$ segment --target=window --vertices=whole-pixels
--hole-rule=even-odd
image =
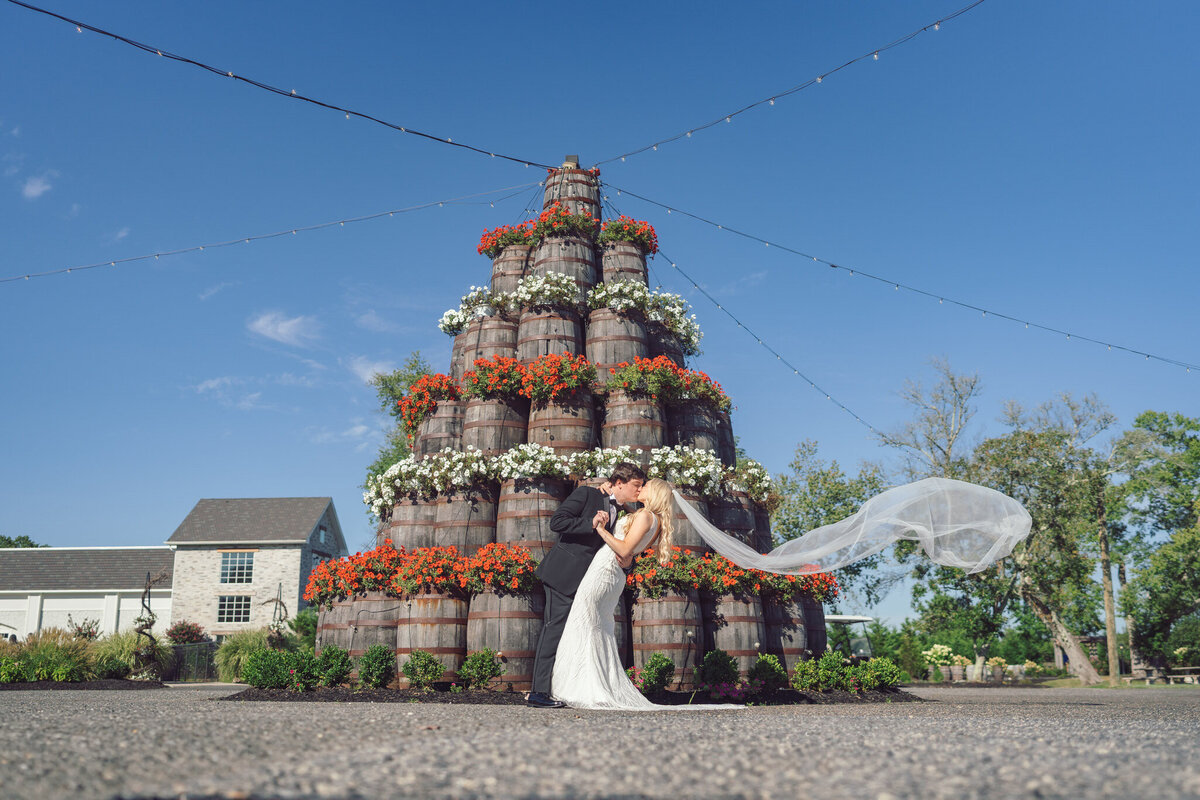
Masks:
[[[227,623],[250,622],[250,596],[219,596],[217,619],[218,623]]]
[[[324,525],[319,528],[319,540],[320,544],[325,544],[326,542],[327,529]]]
[[[253,552],[223,552],[222,556],[220,576],[220,583],[251,583],[253,579]]]

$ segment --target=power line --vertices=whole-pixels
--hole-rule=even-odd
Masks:
[[[805,374],[796,367],[710,294],[660,248],[658,254],[677,272],[701,294],[735,323],[739,329],[743,330],[796,376],[808,383],[811,388],[822,394],[830,401],[876,435],[882,435],[877,429]],[[618,217],[622,215],[607,196],[602,196],[603,203]],[[659,282],[656,274],[656,282]]]
[[[732,118],[765,104],[773,107],[777,100],[799,92],[812,86],[822,83],[824,79],[856,63],[869,59],[877,61],[880,54],[905,43],[930,30],[939,30],[941,25],[962,15],[982,4],[986,0],[976,0],[970,4],[944,17],[887,44],[869,51],[838,66],[786,90],[778,92],[722,115],[710,122],[690,128],[679,133],[617,156],[596,162],[595,167],[616,161],[624,161],[629,157],[651,150],[657,151],[659,146],[692,137],[696,133],[713,127],[722,123],[732,123]]]
[[[204,63],[191,58],[172,53],[161,48],[136,41],[129,38],[18,0],[8,0],[10,3],[73,25],[81,33],[84,29],[110,38],[150,54],[198,67],[213,74],[233,79],[280,96],[309,103],[324,108],[344,113],[348,119],[352,116],[375,123],[396,131],[497,158],[503,159],[526,166],[551,167],[538,161],[507,155],[437,135],[427,133],[381,119],[375,116],[299,94],[295,89],[287,90]]]
[[[14,276],[0,279],[0,284],[103,267],[113,267],[123,264],[202,251],[211,248],[223,247],[307,232],[338,226],[377,219],[448,204],[463,204],[476,198],[508,191],[512,193],[490,201],[491,206],[522,193],[531,186],[540,186],[541,182],[514,186],[442,200],[356,217],[342,219],[313,225],[290,228],[272,233],[248,236],[224,241],[137,256]]]
[[[1114,349],[1175,366],[1182,367],[1189,373],[1194,369],[1200,370],[1200,365],[1152,353],[1042,324],[970,303],[855,268],[845,266],[762,237],[733,228],[698,215],[609,184],[604,185],[619,195],[625,194],[666,210],[667,214],[678,213],[721,230],[783,251],[843,272],[850,276],[860,276],[890,286],[897,291],[902,290],[937,300],[939,304],[949,304],[980,313],[984,317],[994,317],[1046,332],[1064,336],[1069,340],[1077,340],[1105,346],[1109,351]]]

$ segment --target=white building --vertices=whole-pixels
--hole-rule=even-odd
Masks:
[[[308,498],[201,499],[162,547],[0,548],[0,634],[23,636],[48,627],[67,627],[69,617],[77,623],[87,619],[99,620],[101,634],[130,629],[139,615],[147,574],[166,577],[151,589],[150,604],[158,619],[155,629],[161,631],[180,619],[197,623],[214,636],[270,625],[278,596],[290,617],[304,606],[302,595],[312,568],[322,561],[346,556],[348,550],[330,497]]]

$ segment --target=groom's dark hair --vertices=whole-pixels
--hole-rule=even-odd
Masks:
[[[634,480],[640,480],[644,482],[646,479],[646,474],[638,465],[627,462],[618,462],[613,468],[610,474],[609,479],[611,483],[628,482]]]

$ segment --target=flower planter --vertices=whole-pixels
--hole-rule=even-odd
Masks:
[[[693,401],[667,409],[668,443],[672,445],[682,445],[717,452],[719,448],[718,435],[718,413],[708,405]]]
[[[413,452],[417,458],[424,458],[443,449],[462,450],[462,436],[466,402],[461,400],[439,400],[435,411],[423,420],[414,439]]]
[[[950,665],[950,676],[952,681],[959,682],[964,680],[964,667],[961,665]]]
[[[644,451],[641,457],[642,464],[648,463],[650,450],[664,446],[666,435],[665,412],[660,402],[647,398],[631,398],[622,391],[611,391],[604,406],[604,416],[601,428],[601,445],[606,448],[627,446]]]
[[[702,660],[703,632],[701,609],[697,592],[691,589],[683,594],[666,596],[656,599],[641,597],[634,603],[632,617],[632,646],[634,666],[642,670],[653,652],[663,653],[675,663],[675,671],[672,685],[667,688],[689,690],[695,688],[697,664]]]
[[[538,276],[554,273],[564,274],[574,280],[578,288],[576,302],[581,308],[586,302],[586,294],[599,282],[599,273],[594,243],[587,239],[571,237],[549,237],[542,242],[534,253],[528,274]]]
[[[496,513],[496,492],[491,486],[480,486],[467,489],[459,489],[437,498],[433,532],[435,545],[439,547],[455,546],[462,555],[472,555],[481,547],[495,541]]]
[[[552,206],[555,202],[559,202],[573,214],[590,213],[593,218],[600,219],[601,212],[599,187],[596,176],[587,170],[574,168],[557,168],[548,173],[544,183],[544,209]]]
[[[824,647],[820,650],[814,649],[814,644],[826,641],[826,633],[823,609],[819,602],[801,595],[786,599],[767,594],[763,601],[764,631],[764,652],[776,655],[790,675],[799,662],[811,658],[818,658],[824,653]],[[813,635],[808,636],[811,628]]]
[[[753,547],[754,542],[755,522],[754,507],[746,493],[742,491],[735,491],[709,500],[709,519],[716,528]]]
[[[403,601],[380,592],[370,592],[335,602],[331,610],[322,609],[318,615],[318,649],[333,645],[348,651],[352,657],[359,657],[373,644],[384,644],[390,651],[395,646],[398,621],[404,609]]]
[[[534,557],[540,560],[557,541],[558,537],[550,528],[549,523],[551,517],[573,488],[572,483],[566,479],[539,477],[506,480],[501,483],[496,518],[496,541],[503,544],[515,544],[527,548]]]
[[[488,589],[470,599],[466,628],[466,655],[488,648],[499,653],[504,672],[493,685],[517,691],[528,691],[531,687],[537,640],[543,626],[544,594],[540,589],[529,595],[498,594]]]
[[[462,441],[463,449],[474,449],[493,454],[505,451],[525,442],[528,423],[528,401],[520,398],[506,399],[473,399],[467,402],[464,414]]]
[[[746,596],[724,595],[714,596],[705,594],[701,599],[706,650],[721,649],[734,658],[737,663],[740,677],[745,678],[762,650],[766,638],[761,598],[755,595]]]
[[[442,594],[420,594],[395,601],[400,608],[395,629],[395,650],[398,682],[401,688],[409,686],[408,680],[399,670],[415,650],[424,650],[434,656],[447,668],[442,680],[454,681],[466,655],[466,630],[468,605],[466,600]]]
[[[500,293],[512,292],[527,272],[530,253],[532,248],[524,245],[508,245],[493,261],[490,287],[493,292]]]
[[[596,443],[593,395],[588,391],[579,391],[575,396],[554,402],[533,404],[530,410],[526,441],[552,447],[557,453],[566,455],[595,448]]]
[[[648,354],[646,327],[644,320],[639,312],[620,312],[606,308],[592,310],[589,316],[586,338],[586,356],[597,368],[597,383],[604,386],[610,378],[609,370],[622,362],[633,363],[636,358],[645,358]]]
[[[420,547],[435,546],[434,527],[436,505],[429,499],[413,495],[397,497],[391,513],[389,535],[395,547],[409,550]],[[377,540],[377,545],[383,543]]]
[[[625,280],[648,284],[646,258],[640,247],[630,242],[618,241],[604,244],[601,257],[601,270],[603,283],[612,283]]]
[[[652,322],[647,324],[647,344],[650,356],[654,357],[664,355],[671,359],[675,364],[681,367],[685,365],[683,350],[677,338],[661,324]]]
[[[527,364],[542,356],[568,354],[577,355],[583,352],[582,326],[579,317],[574,312],[565,310],[538,310],[522,312],[517,333],[516,356],[523,364]]]
[[[452,349],[451,366],[451,376],[456,380],[461,380],[465,372],[473,368],[475,360],[483,358],[501,357],[514,358],[517,354],[518,324],[513,321],[497,315],[476,318],[462,332],[455,336]]]
[[[679,547],[685,551],[698,554],[702,554],[707,551],[707,547],[695,528],[683,513],[677,504],[673,503],[673,545]],[[681,496],[707,518],[709,517],[709,507],[707,501],[688,487],[678,487]]]
[[[1004,676],[1004,667],[995,666],[990,668],[992,680],[999,683],[1003,682]]]

